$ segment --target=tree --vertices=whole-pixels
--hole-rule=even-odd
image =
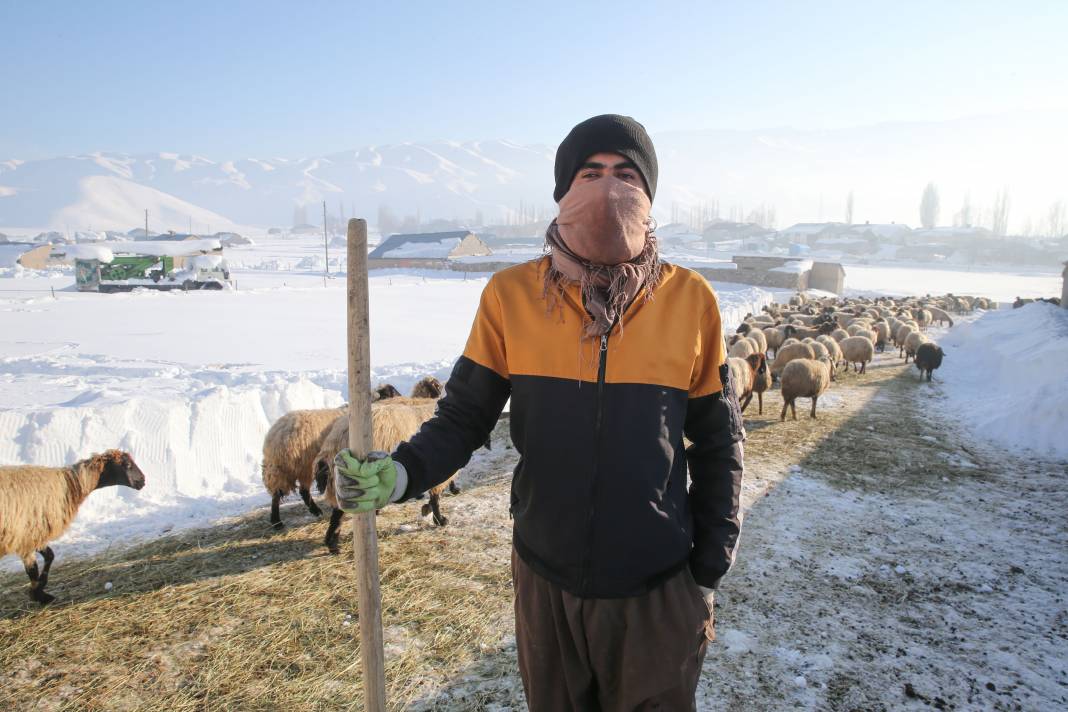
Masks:
[[[294,207],[293,222],[294,227],[301,225],[307,224],[307,212],[306,205],[302,203]]]
[[[397,219],[387,204],[379,204],[377,214],[377,226],[380,235],[385,236],[393,233],[397,231]]]
[[[974,219],[973,210],[970,199],[970,192],[965,194],[963,203],[960,212],[956,215],[955,224],[962,227],[971,227]]]
[[[929,182],[925,188],[922,195],[920,209],[920,220],[923,227],[928,228],[932,228],[936,226],[938,221],[940,209],[939,195],[937,188],[933,182]]]
[[[1051,205],[1048,214],[1048,236],[1056,238],[1068,234],[1068,216],[1064,202],[1058,201]]]
[[[995,199],[992,218],[992,231],[995,235],[1004,236],[1007,232],[1010,203],[1009,193],[1007,187],[999,192]]]
[[[845,222],[848,226],[853,224],[854,206],[854,192],[851,190],[848,194],[846,202]]]

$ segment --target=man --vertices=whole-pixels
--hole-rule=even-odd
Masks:
[[[417,496],[465,465],[492,430],[506,401],[511,397],[511,437],[521,457],[513,476],[510,511],[514,519],[512,564],[519,664],[529,707],[534,712],[572,710],[694,709],[696,688],[707,643],[712,639],[712,592],[732,562],[739,532],[738,505],[742,472],[742,420],[726,366],[720,316],[714,291],[699,274],[660,261],[649,215],[659,170],[652,143],[641,124],[628,117],[604,114],[578,124],[558,147],[554,197],[561,211],[547,231],[548,256],[495,273],[485,288],[466,348],[453,369],[435,417],[390,457],[361,464],[345,450],[337,457],[337,487],[346,511],[364,511]]]

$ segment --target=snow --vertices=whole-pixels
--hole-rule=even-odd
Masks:
[[[770,269],[771,272],[778,272],[794,274],[801,274],[812,269],[814,263],[810,260],[792,260],[783,265],[782,266]]]
[[[450,253],[460,245],[462,238],[446,238],[436,242],[406,242],[391,249],[384,253],[382,259],[412,258],[443,259],[448,257]]]
[[[1027,298],[1059,296],[1061,288],[1060,271],[1036,269],[995,269],[991,268],[951,269],[918,265],[902,266],[845,264],[845,287],[848,294],[862,295],[883,294],[897,296],[952,293],[962,295],[985,296],[1000,302],[1011,302],[1018,296]]]
[[[975,321],[954,326],[940,342],[947,355],[943,367],[935,372],[935,380],[940,380],[949,400],[949,408],[980,438],[990,440],[1012,451],[1027,450],[1068,459],[1068,344],[1068,310],[1044,303],[1035,303],[1016,309],[987,313]]]
[[[103,263],[109,263],[113,261],[114,253],[110,246],[105,244],[77,244],[73,245],[60,245],[52,248],[52,256],[62,256],[63,261],[70,263],[77,259],[88,260],[97,260]]]
[[[223,267],[224,258],[220,255],[197,255],[190,258],[186,262],[187,268],[191,270],[199,269],[204,270],[214,270]]]
[[[136,241],[107,243],[114,253],[157,256],[182,256],[189,255],[199,252],[210,252],[222,248],[220,240],[207,238],[208,239],[195,239],[180,241]]]

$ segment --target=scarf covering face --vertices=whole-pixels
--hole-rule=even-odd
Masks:
[[[579,284],[583,302],[592,319],[584,327],[585,337],[596,338],[608,333],[627,305],[645,288],[648,300],[659,277],[659,263],[656,239],[649,227],[650,201],[642,189],[611,176],[573,186],[560,202],[560,215],[550,225],[546,234],[546,242],[551,251],[551,265],[546,275],[545,293],[549,298],[549,310],[553,309],[565,283],[574,282]]]

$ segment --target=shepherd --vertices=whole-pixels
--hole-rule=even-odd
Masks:
[[[652,142],[641,123],[621,115],[600,115],[576,125],[556,151],[554,197],[560,212],[546,230],[546,256],[496,273],[484,289],[467,344],[447,382],[436,415],[389,457],[360,461],[344,450],[337,457],[334,476],[344,510],[359,513],[414,498],[461,469],[491,433],[507,400],[511,397],[511,437],[520,457],[512,479],[510,512],[514,520],[512,561],[517,650],[525,694],[531,712],[574,710],[696,709],[695,693],[707,644],[714,639],[713,593],[733,562],[740,532],[739,507],[745,432],[726,363],[720,312],[714,291],[700,274],[660,260],[651,212],[659,167]]]

